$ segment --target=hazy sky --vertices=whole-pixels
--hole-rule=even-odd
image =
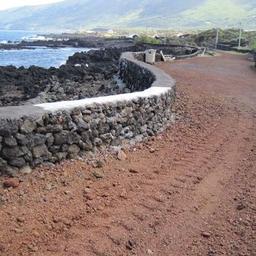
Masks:
[[[50,3],[64,1],[62,0],[0,0],[0,10],[16,7],[28,5],[34,5],[45,4]]]

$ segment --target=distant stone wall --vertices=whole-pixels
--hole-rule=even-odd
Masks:
[[[138,63],[136,63],[125,58],[122,58],[120,62],[120,66],[119,75],[122,80],[126,85],[132,92],[139,91],[143,91],[151,87],[152,83],[156,80],[154,73],[147,69],[142,67],[138,68]]]
[[[195,57],[201,54],[202,54],[203,50],[204,49],[197,48],[193,48],[194,50],[193,52],[185,55],[170,55],[172,56],[177,60],[186,59]],[[145,52],[139,52],[141,53],[136,53],[136,59],[141,61],[145,61]],[[158,62],[164,61],[162,59],[162,55],[158,52],[156,53],[156,57],[155,61]],[[167,55],[165,54],[164,54],[165,56]]]
[[[55,163],[68,158],[74,158],[81,154],[86,154],[86,152],[94,152],[97,147],[119,146],[126,141],[133,140],[142,140],[148,136],[152,136],[166,127],[172,117],[172,113],[171,109],[175,99],[175,81],[162,71],[153,66],[146,64],[135,59],[132,53],[124,53],[120,60],[120,78],[132,89],[133,93],[109,96],[72,101],[49,103],[28,106],[6,107],[0,108],[0,174],[13,174],[19,172],[27,172],[30,168],[45,162],[50,162]]]
[[[254,66],[256,67],[256,51],[255,49],[252,53],[254,62],[255,62]]]
[[[139,44],[140,46],[145,48],[146,49],[154,49],[158,51],[162,51],[164,55],[172,55],[176,57],[183,56],[188,56],[197,52],[201,49],[200,48],[192,46],[184,45],[166,44],[147,44],[143,43],[145,44]]]

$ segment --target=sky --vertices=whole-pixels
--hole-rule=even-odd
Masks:
[[[22,6],[29,5],[34,5],[45,4],[57,2],[64,1],[62,0],[0,0],[0,10],[2,10],[10,8]]]

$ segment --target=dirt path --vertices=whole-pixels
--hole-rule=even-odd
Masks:
[[[21,177],[19,187],[15,189],[0,189],[0,255],[72,256],[77,255],[85,256],[152,255],[163,256],[204,255],[256,255],[256,72],[249,68],[250,64],[244,56],[226,54],[218,57],[208,58],[196,58],[158,66],[172,75],[178,82],[178,96],[175,108],[178,114],[176,123],[161,135],[126,152],[127,158],[121,161],[111,157],[106,158],[102,167],[94,168],[82,161],[67,162],[55,167],[39,169],[30,176]]]

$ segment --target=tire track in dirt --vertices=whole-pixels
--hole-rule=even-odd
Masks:
[[[38,169],[30,176],[22,177],[22,184],[15,190],[0,190],[0,225],[4,228],[0,232],[0,255],[71,256],[75,255],[94,256],[157,255],[161,256],[206,255],[253,255],[255,236],[255,206],[256,190],[255,186],[256,148],[255,105],[253,101],[256,95],[256,88],[252,82],[255,75],[246,70],[244,57],[226,55],[215,58],[197,58],[178,62],[170,65],[164,63],[161,67],[178,79],[177,102],[175,108],[177,115],[177,123],[155,138],[126,151],[127,159],[120,161],[109,155],[101,168],[96,169],[104,174],[102,179],[96,179],[93,175],[95,169],[82,161],[65,162],[55,167]],[[236,76],[236,84],[232,87],[230,83],[234,82],[233,74],[246,73],[248,80],[244,83],[245,75]],[[202,72],[206,68],[211,70],[213,74]],[[23,221],[17,223],[17,218]]]
[[[156,226],[162,230],[161,225],[166,224],[159,221],[155,224],[149,223],[153,221],[151,220],[143,224],[144,216],[154,215],[152,217],[163,221],[166,213],[166,208],[168,204],[162,204],[167,200],[163,195],[152,196],[151,187],[157,187],[159,191],[166,190],[171,182],[173,188],[175,187],[176,191],[168,191],[168,193],[174,196],[168,198],[175,206],[177,219],[182,217],[179,215],[184,215],[184,207],[190,211],[186,211],[190,216],[195,208],[198,212],[202,206],[202,201],[209,201],[209,199],[213,200],[212,195],[217,190],[213,190],[219,185],[220,178],[223,179],[223,169],[222,164],[226,168],[224,160],[228,162],[229,158],[224,158],[222,157],[228,153],[229,157],[234,157],[237,148],[233,145],[240,141],[234,141],[234,135],[238,140],[239,127],[230,127],[228,125],[226,131],[222,133],[220,137],[216,141],[216,137],[211,133],[211,140],[214,136],[215,145],[209,139],[208,143],[200,144],[202,148],[195,151],[192,157],[189,153],[187,158],[182,158],[180,161],[184,162],[184,159],[197,159],[194,166],[180,166],[178,161],[176,164],[179,168],[175,166],[171,167],[175,170],[176,175],[162,182],[162,179],[159,179],[160,183],[155,179],[145,186],[141,183],[143,194],[136,197],[136,201],[143,202],[138,205],[134,202],[136,206],[136,212],[128,211],[122,216],[121,212],[115,211],[111,213],[111,219],[116,219],[115,223],[109,223],[111,227],[109,233],[118,233],[112,231],[114,225],[116,229],[123,230],[119,232],[123,238],[125,232],[127,239],[130,237],[141,237],[142,234],[137,235],[133,230],[132,226],[136,226],[140,225],[142,230],[147,230],[148,226],[156,232]],[[195,174],[195,169],[197,176],[197,182],[190,182],[190,188],[187,187],[188,183],[185,177],[191,174]],[[195,200],[199,205],[191,205],[189,208],[191,197],[191,191],[195,191],[195,197],[200,197]],[[138,255],[143,255],[143,250],[145,253],[147,246],[153,243],[149,242],[149,244],[144,246],[141,251],[138,251]],[[135,217],[135,219],[127,221],[126,215]],[[113,239],[110,235],[107,237],[114,241],[120,241],[120,238]],[[239,123],[237,119],[233,119],[233,124]],[[177,186],[173,186],[173,182],[178,182]],[[219,130],[215,128],[216,134],[217,136]],[[186,171],[187,167],[190,167],[190,172]],[[218,198],[219,193],[217,193],[214,198]],[[183,239],[184,241],[184,232],[181,232]],[[182,198],[179,193],[184,193]],[[103,251],[108,251],[105,246]],[[128,204],[134,204],[130,200]],[[97,244],[94,248],[100,248]],[[165,255],[162,249],[161,250],[162,255]],[[170,252],[166,252],[166,255],[170,255]],[[232,169],[229,165],[227,169]],[[233,173],[228,173],[228,178],[231,174]],[[178,202],[182,202],[180,207]],[[124,244],[124,241],[123,241],[118,243]],[[221,171],[217,169],[222,167]],[[198,149],[197,145],[193,146]],[[233,147],[233,151],[229,150]],[[206,180],[202,176],[206,176]],[[206,196],[198,196],[201,194]],[[226,125],[224,124],[221,129]],[[133,195],[129,196],[133,198]]]
[[[224,139],[225,143],[221,142],[219,148],[216,146],[218,154],[216,157],[211,157],[210,163],[215,163],[210,169],[210,173],[203,170],[203,175],[207,178],[202,178],[200,182],[193,183],[195,185],[188,190],[195,191],[192,202],[197,202],[197,205],[191,204],[191,192],[188,192],[183,185],[187,182],[183,178],[183,169],[178,169],[179,176],[172,178],[171,182],[181,179],[179,190],[184,193],[182,198],[179,194],[178,199],[174,196],[167,198],[175,205],[176,215],[175,219],[184,219],[181,221],[185,223],[184,218],[191,218],[191,212],[194,212],[195,214],[202,213],[202,208],[208,209],[208,214],[210,213],[209,209],[209,205],[203,205],[203,203],[208,201],[212,204],[216,204],[215,199],[217,199],[219,195],[219,190],[224,186],[223,182],[223,164],[226,169],[231,169],[232,165],[226,167],[226,163],[222,161],[230,161],[228,157],[224,158],[219,156],[228,154],[232,159],[238,149],[234,147],[234,142],[232,137],[228,140],[226,136]],[[148,191],[144,189],[144,196],[138,201],[142,202],[136,209],[145,215],[149,215],[153,212],[163,212],[162,216],[158,215],[158,219],[162,219],[163,221],[167,205],[163,204],[165,201],[163,197],[159,200],[159,198],[152,200],[152,196],[150,192],[150,187]],[[184,234],[187,227],[183,229],[175,228],[175,224],[172,223],[172,226],[167,226],[166,223],[162,223],[158,221],[157,225],[159,230],[168,229],[162,233],[166,234],[172,228],[175,230],[180,230],[182,240],[184,241]],[[160,189],[166,189],[170,180],[168,182],[151,185]],[[142,250],[137,251],[138,255],[143,255],[143,251],[146,252],[145,248],[156,242],[154,237],[154,241],[148,243]],[[172,248],[168,248],[168,251],[164,254],[163,250],[161,249],[161,255],[169,255]],[[232,175],[232,171],[226,174],[226,181]],[[141,225],[140,221],[144,218],[139,216],[137,225]],[[187,217],[184,217],[184,209],[186,209]],[[139,215],[133,212],[134,217],[135,216]],[[174,223],[180,223],[180,221],[174,221]],[[190,233],[188,239],[192,238]],[[217,151],[212,147],[213,152]],[[155,247],[153,251],[158,251]],[[143,205],[144,209],[139,207]],[[229,150],[233,147],[233,151]],[[222,180],[222,184],[218,183]],[[149,202],[155,201],[153,204]],[[207,215],[205,211],[203,215]],[[205,166],[201,165],[200,166],[205,168]],[[137,237],[134,233],[133,236]],[[200,151],[197,153],[200,155]],[[216,166],[216,160],[218,161]],[[177,196],[177,190],[175,194]],[[146,225],[145,227],[142,229],[146,229]],[[138,237],[141,237],[141,233]],[[170,240],[174,240],[171,237]],[[161,243],[160,248],[162,248]]]

